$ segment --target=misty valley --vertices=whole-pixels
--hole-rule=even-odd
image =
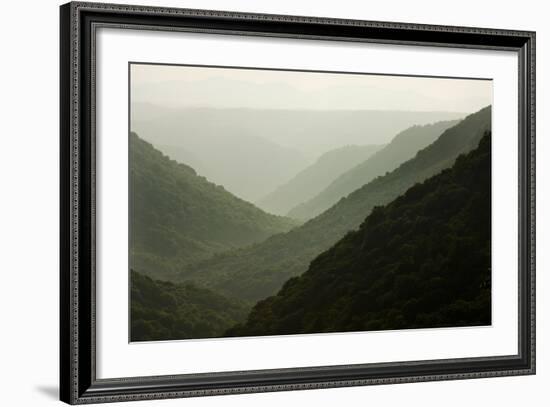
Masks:
[[[151,104],[134,103],[129,144],[130,337],[133,342],[182,339],[491,325],[491,106],[469,113],[358,110],[340,111],[317,111],[273,109],[161,108]]]

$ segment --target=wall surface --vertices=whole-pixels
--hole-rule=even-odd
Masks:
[[[1,404],[7,406],[34,406],[57,404],[58,358],[58,30],[58,0],[8,2],[2,7],[0,82],[3,126],[0,165],[1,188],[0,233],[2,241],[0,299],[1,326],[0,345]],[[543,113],[548,111],[549,80],[550,34],[543,2],[531,0],[523,2],[466,0],[458,2],[389,0],[382,2],[363,2],[348,0],[325,2],[300,0],[254,1],[238,0],[134,1],[141,4],[334,17],[533,30],[537,30],[538,192],[537,196],[538,216],[537,300],[538,322],[538,372],[536,376],[443,382],[215,397],[196,399],[149,402],[148,405],[225,406],[366,405],[451,406],[478,405],[548,405],[550,376],[549,323],[550,296],[544,294],[550,288],[547,270],[550,266],[549,214],[544,209],[550,206],[549,184],[550,161],[542,158],[550,154],[550,144],[547,137],[549,121]]]

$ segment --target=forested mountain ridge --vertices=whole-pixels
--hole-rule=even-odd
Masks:
[[[190,283],[176,284],[170,282],[155,280],[132,270],[130,278],[131,286],[130,304],[131,336],[131,341],[175,340],[180,339],[218,337],[222,335],[226,329],[244,320],[250,309],[248,305],[237,300],[232,300],[206,289],[200,288]]]
[[[441,120],[450,120],[464,117],[463,113],[421,111],[333,110],[255,108],[224,108],[205,105],[201,107],[182,107],[178,102],[157,105],[138,101],[155,101],[147,97],[142,100],[134,90],[131,106],[131,130],[175,160],[191,166],[200,174],[214,183],[222,185],[231,193],[250,202],[257,202],[312,163],[324,152],[346,145],[363,145],[368,134],[368,144],[383,144],[400,131],[414,124],[423,124]],[[241,94],[223,94],[218,87],[200,91],[195,95],[201,100],[205,93],[215,92],[215,101],[225,97],[240,98]],[[177,94],[173,88],[167,88],[166,91],[180,100],[183,93],[187,102],[198,103],[186,92]],[[190,154],[194,158],[193,162],[187,161]],[[281,87],[275,87],[273,91],[280,91]],[[255,105],[263,101],[256,100]],[[265,102],[271,103],[268,97]]]
[[[475,150],[458,158],[453,167],[411,188],[403,195],[384,207],[377,206],[360,226],[359,230],[350,232],[334,246],[317,257],[303,275],[289,279],[276,295],[260,301],[253,309],[246,322],[229,330],[228,335],[248,336],[353,331],[487,325],[491,323],[491,137],[487,132]]]
[[[263,240],[271,235],[287,231],[296,225],[295,221],[283,217],[267,214],[252,204],[235,197],[220,186],[211,183],[199,175],[190,167],[170,159],[132,132],[129,143],[130,147],[130,266],[137,271],[153,275],[157,278],[168,278],[181,268],[184,264],[206,258],[216,252],[248,245]]]
[[[485,132],[491,130],[491,110],[490,106],[467,117],[456,125],[448,129],[433,143],[417,153],[415,157],[406,162],[390,173],[375,179],[341,200],[331,208],[308,222],[287,232],[271,236],[263,242],[229,252],[217,254],[209,259],[186,266],[178,276],[179,280],[195,280],[202,286],[206,286],[231,297],[241,298],[250,301],[256,301],[276,293],[285,281],[306,271],[311,261],[318,255],[329,248],[351,230],[356,229],[375,206],[387,204],[405,192],[416,183],[421,182],[451,166],[459,155],[474,149]]]
[[[383,147],[383,145],[349,145],[325,152],[316,162],[297,174],[287,182],[280,186],[258,202],[257,205],[268,212],[280,215],[284,215],[291,209],[297,205],[310,199],[316,195],[329,185],[333,180],[358,164],[366,160]]]
[[[452,120],[423,125],[415,125],[397,134],[390,143],[369,158],[353,167],[336,178],[323,190],[309,200],[303,202],[284,213],[293,218],[305,220],[313,218],[332,206],[340,199],[377,177],[395,169],[402,163],[411,158],[421,149],[426,147],[434,141],[447,129],[457,124],[458,120]]]

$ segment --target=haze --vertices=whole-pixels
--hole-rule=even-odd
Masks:
[[[330,110],[366,110],[440,111],[472,113],[492,103],[492,81],[473,79],[426,78],[422,77],[351,74],[220,68],[158,65],[132,64],[132,101],[144,102],[171,107],[243,108]]]
[[[345,146],[381,146],[387,144],[399,133],[413,126],[460,119],[492,103],[492,80],[434,78],[355,74],[347,74],[141,64],[132,64],[130,70],[131,130],[173,159],[188,165],[210,181],[221,185],[235,195],[256,204],[325,154]],[[348,168],[343,163],[339,167],[342,171]]]

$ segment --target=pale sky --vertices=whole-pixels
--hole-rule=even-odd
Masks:
[[[131,64],[131,82],[132,102],[143,102],[173,108],[190,107],[290,109],[385,110],[473,112],[492,103],[492,80],[428,78],[420,77],[359,74],[344,74],[227,68],[191,67],[183,66]]]

